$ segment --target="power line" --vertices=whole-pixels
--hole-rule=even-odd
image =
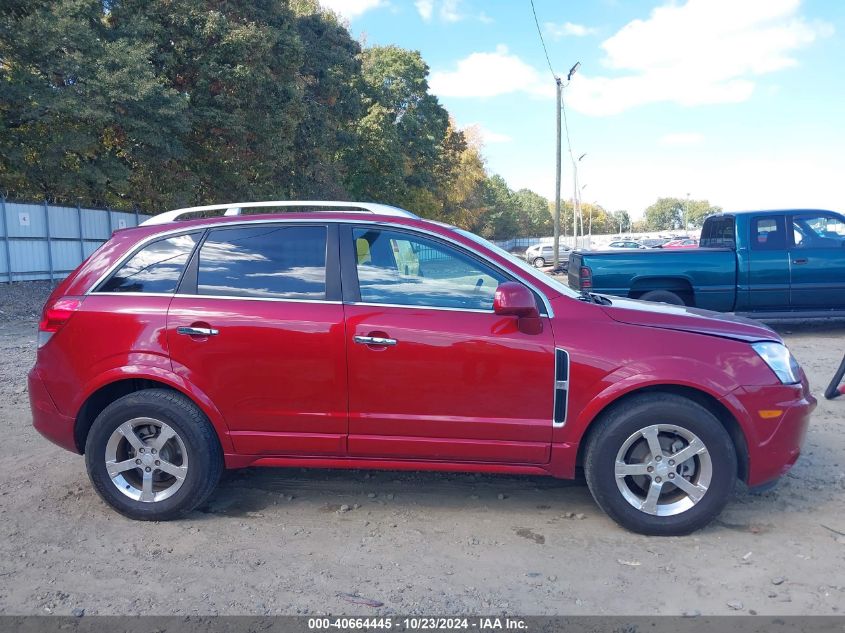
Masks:
[[[534,0],[530,0],[530,2],[536,26],[538,33],[549,69],[553,77],[556,81],[560,81],[553,69],[547,49],[539,22],[534,4]]]

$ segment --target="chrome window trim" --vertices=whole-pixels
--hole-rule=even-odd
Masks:
[[[151,293],[128,291],[130,292],[122,292],[109,291],[105,292],[98,292],[86,293],[86,297],[89,294],[93,296],[119,296],[142,297],[174,297],[173,293]]]
[[[211,299],[228,300],[251,301],[267,301],[274,302],[297,303],[324,304],[341,305],[343,301],[335,300],[297,299],[274,297],[255,297],[228,295],[219,295],[195,294],[178,293],[173,295],[173,298],[188,299]]]
[[[415,305],[401,304],[385,303],[363,302],[346,302],[345,305],[376,307],[384,307],[409,309],[421,309],[441,311],[451,311],[475,313],[488,314],[496,314],[493,310],[476,309],[438,306]]]
[[[95,289],[129,258],[152,242],[175,235],[218,228],[226,228],[259,224],[359,224],[392,227],[419,233],[441,239],[461,249],[470,250],[466,245],[448,236],[423,228],[376,219],[368,220],[360,220],[333,218],[258,219],[254,216],[244,216],[244,220],[236,222],[211,222],[193,225],[189,227],[182,226],[153,234],[140,241],[130,250],[108,268],[89,288],[83,295],[106,293],[94,293]],[[487,263],[507,276],[512,277],[516,276],[522,283],[534,291],[542,300],[548,314],[540,316],[555,317],[551,303],[545,293],[521,276],[503,267],[494,261],[484,257]],[[450,230],[457,230],[449,225],[441,225]],[[209,296],[207,295],[188,295],[192,296]],[[475,255],[481,255],[476,250]],[[400,306],[405,308],[415,306]]]

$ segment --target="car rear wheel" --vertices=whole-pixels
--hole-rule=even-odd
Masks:
[[[545,266],[546,262],[544,258],[542,257],[538,257],[533,260],[533,265],[537,268],[541,268]]]
[[[685,305],[685,303],[681,296],[680,296],[674,292],[666,290],[657,290],[651,291],[645,293],[639,297],[642,300],[656,302],[661,302],[674,305]]]
[[[602,418],[588,440],[584,463],[585,474],[589,488],[599,506],[612,518],[627,529],[647,535],[681,535],[690,533],[708,524],[720,513],[732,494],[737,476],[737,460],[733,443],[721,423],[710,411],[693,401],[673,394],[644,394],[615,407]]]
[[[215,431],[203,413],[189,400],[177,392],[161,389],[151,389],[128,394],[106,407],[93,424],[86,442],[86,463],[89,477],[100,496],[117,511],[133,519],[148,520],[166,520],[178,517],[190,511],[207,499],[219,480],[223,467],[222,453]]]

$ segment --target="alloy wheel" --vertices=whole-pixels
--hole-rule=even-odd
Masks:
[[[152,503],[162,501],[174,495],[183,485],[188,469],[188,456],[184,443],[174,429],[163,421],[147,417],[138,417],[126,421],[113,431],[106,445],[105,454],[105,465],[112,482],[120,492],[133,500]]]
[[[641,429],[630,435],[618,451],[615,462],[615,477],[617,486],[624,499],[633,507],[645,513],[660,516],[672,516],[687,511],[703,498],[711,484],[713,472],[713,462],[706,446],[700,438],[687,429],[671,424],[656,424]]]

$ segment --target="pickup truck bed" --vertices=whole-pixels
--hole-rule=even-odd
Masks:
[[[734,312],[759,318],[832,317],[845,316],[845,218],[836,212],[816,210],[779,210],[716,214],[705,219],[699,248],[678,250],[576,251],[570,256],[569,285],[574,289],[640,299],[688,305],[721,312]]]
[[[579,276],[585,257],[589,263],[595,291],[608,294],[638,299],[651,291],[669,291],[679,296],[686,304],[717,311],[732,311],[735,305],[737,286],[736,256],[730,248],[698,248],[693,249],[606,251],[575,252],[570,257],[569,286],[581,290]],[[600,288],[594,285],[600,279]]]

